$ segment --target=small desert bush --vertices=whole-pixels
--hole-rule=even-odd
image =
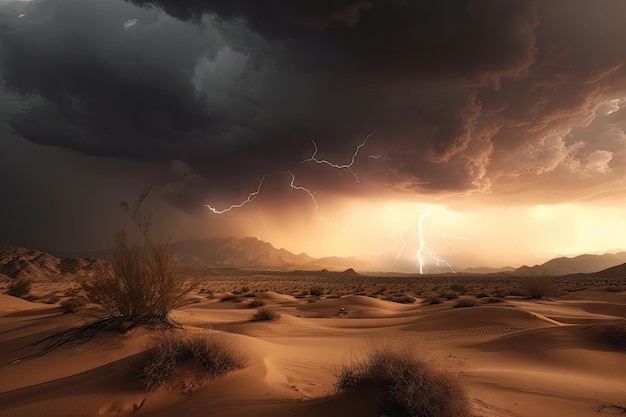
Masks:
[[[524,277],[520,283],[522,288],[522,292],[520,294],[525,296],[531,299],[540,299],[546,296],[553,294],[555,289],[553,284],[550,278],[542,276],[533,276],[531,277]]]
[[[599,325],[601,330],[601,334],[604,339],[613,344],[626,349],[626,319],[620,321],[616,322],[606,323]]]
[[[237,302],[241,301],[241,298],[234,294],[226,294],[220,298],[220,302]]]
[[[252,308],[256,308],[265,306],[266,305],[265,301],[264,301],[260,299],[253,299],[248,305],[248,307]]]
[[[624,289],[622,287],[618,286],[608,286],[610,287],[606,287],[606,291],[611,292],[622,292]]]
[[[10,283],[7,290],[7,294],[16,297],[24,298],[30,294],[32,284],[30,280],[25,278],[17,278]]]
[[[309,289],[309,291],[310,295],[315,296],[321,296],[324,294],[324,290],[323,287],[319,286],[314,286]]]
[[[473,307],[477,305],[477,303],[476,299],[468,297],[460,297],[454,304],[453,308],[458,308]]]
[[[428,294],[427,296],[426,294],[425,301],[426,303],[431,305],[440,304],[443,302],[437,295],[432,294]]]
[[[468,291],[467,290],[466,287],[461,284],[453,284],[449,287],[452,291],[457,292],[463,294]]]
[[[442,292],[441,297],[450,300],[458,298],[458,294],[456,292],[452,291]]]
[[[71,297],[73,298],[66,299],[61,302],[60,306],[63,313],[72,313],[77,311],[81,309],[85,304],[84,300],[81,298],[75,297]]]
[[[488,303],[500,303],[504,301],[504,299],[503,298],[491,297],[490,297],[486,299],[487,304]]]
[[[252,316],[250,320],[253,321],[271,321],[276,320],[281,317],[279,312],[270,308],[259,308]]]
[[[343,367],[338,373],[335,388],[338,392],[349,390],[369,390],[374,389],[380,392],[385,403],[386,413],[416,417],[465,417],[470,416],[470,405],[467,395],[454,373],[436,367],[410,351],[378,348],[372,351],[365,359]]]
[[[513,296],[523,297],[528,295],[528,293],[527,291],[514,288],[510,290],[509,290],[507,294],[509,296],[515,297]]]
[[[393,296],[386,299],[396,303],[406,304],[410,304],[416,302],[416,298],[412,296],[407,294]]]
[[[179,332],[168,332],[156,338],[154,342],[148,358],[140,373],[141,378],[147,389],[156,384],[160,384],[176,375],[180,366],[189,361],[194,361],[200,366],[205,378],[215,378],[226,374],[242,367],[243,363],[242,357],[233,352],[232,347],[221,339],[205,335],[199,335],[187,336]]]

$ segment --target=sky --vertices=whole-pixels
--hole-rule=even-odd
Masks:
[[[317,256],[357,256],[394,270],[444,272],[471,267],[534,264],[559,255],[608,252],[626,249],[626,29],[626,2],[619,0],[126,0],[0,0],[0,242],[47,250],[95,250],[111,247],[115,231],[132,227],[117,205],[153,188],[143,208],[153,214],[153,238],[177,240],[217,236],[253,236],[289,250]]]

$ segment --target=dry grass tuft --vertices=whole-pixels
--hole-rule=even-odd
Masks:
[[[147,361],[140,373],[140,377],[148,390],[155,384],[161,384],[176,375],[180,365],[192,360],[200,365],[206,378],[216,378],[243,367],[243,358],[234,352],[230,345],[219,339],[204,335],[185,336],[182,332],[168,332],[156,338]]]
[[[32,284],[30,280],[25,278],[17,278],[10,283],[7,290],[7,294],[15,297],[24,298],[30,294]]]
[[[272,308],[265,307],[263,308],[259,308],[252,316],[250,320],[253,321],[271,321],[276,320],[280,317],[280,313]]]
[[[61,302],[60,306],[63,313],[73,313],[79,311],[85,304],[84,299],[76,297],[72,297],[64,300]]]
[[[626,348],[626,319],[615,322],[605,323],[599,325],[601,330],[600,333],[604,339],[612,344],[622,348]]]
[[[477,302],[475,298],[467,297],[461,297],[455,302],[453,307],[456,308],[460,308],[473,307],[477,305]]]
[[[266,304],[264,300],[260,299],[253,299],[248,305],[248,307],[252,308],[256,308],[265,306]]]
[[[414,417],[465,417],[471,415],[469,401],[465,391],[454,374],[448,371],[439,369],[430,363],[418,358],[415,353],[405,350],[391,350],[379,348],[372,351],[365,360],[359,361],[349,366],[345,366],[339,371],[335,385],[337,391],[365,389],[375,389],[380,391],[384,398],[386,410],[384,411],[393,415],[404,415]]]
[[[554,285],[549,277],[539,276],[532,276],[530,277],[524,277],[520,282],[522,289],[522,294],[531,299],[540,299],[546,296],[554,294],[555,290]]]

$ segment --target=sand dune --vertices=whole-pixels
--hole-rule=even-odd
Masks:
[[[58,305],[26,301],[5,295],[0,295],[0,416],[188,416],[340,416],[353,415],[377,417],[381,398],[366,392],[335,395],[333,388],[337,369],[363,355],[369,347],[382,343],[395,343],[413,347],[436,363],[458,370],[460,380],[470,393],[475,416],[594,416],[621,412],[626,405],[626,352],[603,339],[599,324],[617,320],[626,313],[626,294],[587,289],[555,301],[510,299],[503,303],[466,308],[453,308],[453,301],[431,306],[425,303],[401,304],[356,294],[335,298],[299,298],[275,292],[260,292],[235,302],[209,299],[199,293],[189,297],[186,304],[172,315],[188,332],[223,338],[245,359],[243,368],[218,379],[201,382],[191,367],[162,386],[146,391],[136,377],[155,333],[141,328],[123,336],[101,335],[84,344],[64,346],[45,355],[24,359],[26,355],[37,352],[28,345],[53,333],[88,321],[88,314],[63,314]],[[250,322],[254,309],[247,304],[257,298],[282,314],[278,321]]]

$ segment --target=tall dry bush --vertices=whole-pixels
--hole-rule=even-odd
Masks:
[[[185,296],[197,286],[197,279],[182,274],[176,267],[173,256],[168,249],[168,243],[155,243],[149,238],[148,233],[151,222],[150,217],[142,214],[140,207],[151,190],[147,189],[139,197],[130,208],[127,202],[120,205],[140,231],[141,242],[135,245],[129,244],[126,232],[122,231],[116,234],[114,256],[114,271],[112,275],[85,282],[83,287],[89,300],[104,307],[110,317],[125,317],[137,322],[167,321],[169,312],[180,306]]]

